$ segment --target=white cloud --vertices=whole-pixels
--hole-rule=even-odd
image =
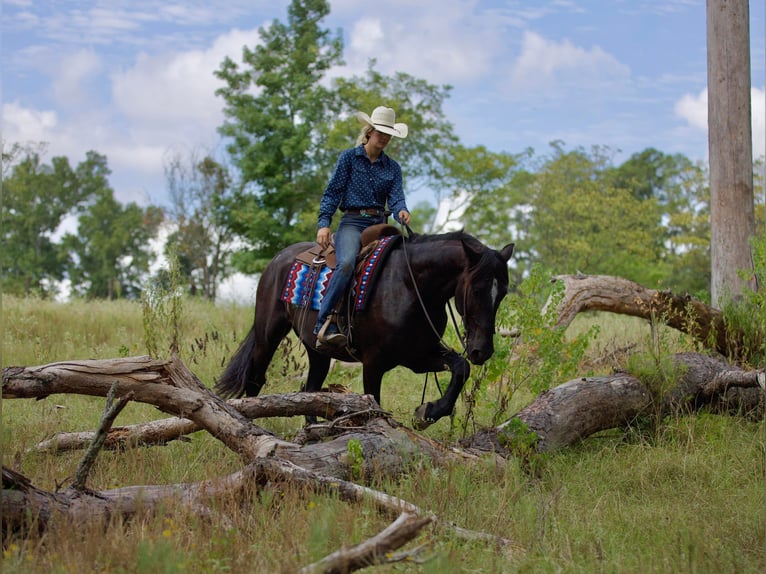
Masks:
[[[26,142],[49,141],[58,124],[57,114],[50,110],[37,110],[26,108],[16,102],[2,105],[3,140],[7,142]]]
[[[217,126],[221,125],[223,101],[214,92],[223,85],[214,75],[226,55],[238,62],[244,45],[253,46],[258,40],[257,30],[233,30],[219,37],[208,49],[158,54],[139,54],[133,67],[125,71],[115,73],[112,77],[113,97],[117,109],[133,122],[134,129],[159,134],[163,133],[188,136],[194,133],[214,133]]]
[[[492,58],[500,40],[500,28],[490,15],[478,14],[475,2],[458,1],[426,2],[415,3],[409,2],[393,2],[386,13],[364,10],[349,28],[349,40],[345,56],[349,72],[356,74],[365,70],[370,59],[377,60],[376,69],[385,74],[404,72],[437,84],[451,84],[474,81],[489,73]],[[362,5],[353,4],[356,10]],[[348,5],[344,10],[352,10]]]
[[[674,107],[675,114],[685,120],[692,127],[701,131],[707,132],[708,126],[708,92],[706,87],[696,95],[686,94],[677,101]],[[763,89],[751,88],[751,110],[752,122],[753,156],[757,158],[763,156],[766,151],[766,93]]]
[[[521,53],[511,67],[508,85],[508,96],[512,98],[528,97],[534,94],[547,96],[566,90],[603,90],[624,84],[630,79],[630,69],[598,46],[588,49],[577,46],[567,39],[557,42],[530,31],[525,31]]]
[[[691,127],[707,131],[707,88],[704,88],[698,95],[686,94],[679,100],[675,104],[674,109],[676,114],[687,121]]]
[[[88,89],[88,82],[102,70],[102,62],[100,56],[92,50],[80,50],[62,59],[54,79],[54,92],[59,103],[69,107],[90,107],[93,101]]]

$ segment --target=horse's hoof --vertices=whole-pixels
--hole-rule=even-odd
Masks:
[[[428,404],[424,404],[416,409],[415,413],[415,417],[413,421],[413,429],[420,431],[425,429],[431,425],[436,421],[427,417],[426,413]]]

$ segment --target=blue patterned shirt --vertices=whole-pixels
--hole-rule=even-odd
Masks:
[[[399,210],[408,210],[405,202],[401,169],[398,163],[384,153],[373,163],[370,162],[363,145],[345,150],[340,155],[333,174],[321,199],[318,220],[318,228],[330,226],[333,215],[338,207],[342,211],[349,209],[374,208],[385,209],[386,203],[398,221]]]

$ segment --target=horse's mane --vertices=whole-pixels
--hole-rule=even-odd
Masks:
[[[460,241],[471,244],[476,248],[476,252],[481,254],[480,260],[474,269],[480,269],[485,267],[495,257],[494,252],[475,237],[465,232],[463,228],[459,230],[438,234],[425,234],[413,236],[410,242],[413,245],[418,245],[453,240]]]
[[[462,229],[458,230],[439,234],[419,234],[413,236],[410,242],[414,244],[426,243],[439,241],[458,240],[460,241],[465,240],[472,240],[477,241],[476,238],[467,233]]]

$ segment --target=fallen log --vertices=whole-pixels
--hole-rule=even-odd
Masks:
[[[249,419],[208,390],[178,358],[171,361],[154,361],[147,357],[135,357],[123,361],[72,361],[27,368],[14,367],[3,370],[3,396],[15,398],[46,397],[59,392],[78,392],[80,385],[90,395],[111,395],[153,404],[165,412],[187,417],[247,460],[246,470],[227,477],[198,483],[161,486],[139,486],[96,492],[83,488],[84,480],[62,492],[50,493],[33,487],[30,481],[8,469],[3,468],[2,516],[4,532],[34,527],[43,528],[55,517],[98,519],[108,516],[130,516],[139,511],[150,510],[158,504],[173,500],[200,513],[207,513],[205,502],[213,495],[241,491],[244,484],[264,484],[263,480],[299,483],[308,491],[334,491],[344,500],[372,499],[381,508],[414,514],[428,519],[415,521],[420,527],[411,530],[413,537],[426,524],[434,522],[472,540],[484,539],[503,546],[514,546],[510,541],[482,533],[471,532],[441,521],[407,502],[343,479],[351,474],[352,465],[348,459],[349,441],[357,440],[362,452],[363,466],[354,470],[364,476],[401,472],[414,457],[421,458],[424,454],[434,460],[476,458],[468,453],[457,453],[413,432],[392,420],[375,405],[373,399],[344,394],[344,406],[334,409],[350,422],[348,403],[367,403],[359,418],[364,424],[346,433],[342,425],[335,426],[339,436],[322,443],[299,445],[282,440],[251,423]],[[329,393],[293,395],[306,412],[327,412]],[[282,396],[270,402],[282,405],[277,413],[291,403]],[[105,372],[101,381],[98,374],[102,367]],[[312,409],[306,409],[307,401],[313,401]]]
[[[374,500],[378,507],[396,515],[405,512],[415,516],[412,537],[430,522],[470,539],[479,539],[517,549],[512,542],[486,534],[467,531],[433,517],[416,506],[348,480],[353,476],[367,478],[383,474],[395,476],[406,469],[413,459],[429,458],[435,465],[454,460],[471,461],[491,451],[496,456],[513,456],[515,432],[533,433],[537,453],[567,446],[605,429],[626,426],[641,414],[693,412],[704,407],[720,412],[754,412],[764,416],[764,371],[747,371],[706,355],[685,353],[673,357],[679,377],[677,386],[660,396],[645,387],[641,381],[627,373],[575,379],[544,393],[513,417],[524,424],[523,432],[508,422],[463,441],[460,449],[445,447],[401,425],[377,407],[372,398],[352,394],[300,393],[224,402],[201,383],[180,360],[158,361],[143,357],[106,361],[71,361],[27,368],[17,367],[3,369],[3,397],[8,398],[39,398],[62,392],[115,397],[153,404],[164,412],[177,416],[173,424],[207,431],[244,458],[245,470],[225,477],[193,484],[134,486],[95,493],[81,486],[50,494],[34,487],[30,481],[8,469],[3,468],[3,531],[44,527],[57,516],[96,519],[108,516],[130,516],[170,500],[194,509],[199,514],[209,513],[207,502],[212,496],[237,493],[249,485],[265,486],[267,480],[300,484],[308,491],[336,492],[344,501]],[[299,444],[285,441],[251,422],[251,417],[266,413],[277,416],[316,415],[338,417],[323,424],[329,440]],[[379,559],[379,555],[364,546],[353,551],[355,565]],[[348,460],[351,440],[359,444],[363,466]]]
[[[564,283],[563,297],[556,307],[557,321],[556,326],[567,327],[579,313],[590,311],[603,311],[637,317],[660,322],[689,335],[706,346],[726,357],[738,358],[743,345],[743,334],[728,327],[721,312],[688,295],[676,295],[669,291],[649,289],[626,279],[609,275],[556,275],[551,281]]]
[[[228,400],[227,403],[241,414],[251,420],[274,417],[293,416],[320,417],[330,420],[352,415],[358,419],[364,413],[381,412],[371,395],[345,394],[340,396],[333,392],[309,393],[290,393]],[[146,446],[165,445],[176,440],[188,440],[187,435],[203,430],[200,425],[188,419],[177,417],[173,417],[130,425],[113,427],[108,433],[103,448],[107,450],[117,450],[133,446]],[[32,450],[40,452],[62,452],[87,448],[95,436],[95,432],[61,432],[37,444]],[[23,393],[26,398],[32,398],[28,392],[17,389],[14,393]]]
[[[513,433],[529,432],[537,452],[546,452],[571,445],[598,432],[628,426],[640,416],[662,417],[697,412],[704,408],[719,414],[740,414],[762,419],[766,410],[766,374],[763,369],[749,371],[728,364],[718,358],[696,353],[680,353],[672,357],[677,383],[667,391],[649,390],[641,380],[627,373],[621,372],[606,376],[577,378],[542,393],[531,403],[498,427],[483,431],[461,442],[462,447],[496,452],[502,456],[511,456],[516,438]],[[522,431],[513,423],[517,420],[523,423]]]

